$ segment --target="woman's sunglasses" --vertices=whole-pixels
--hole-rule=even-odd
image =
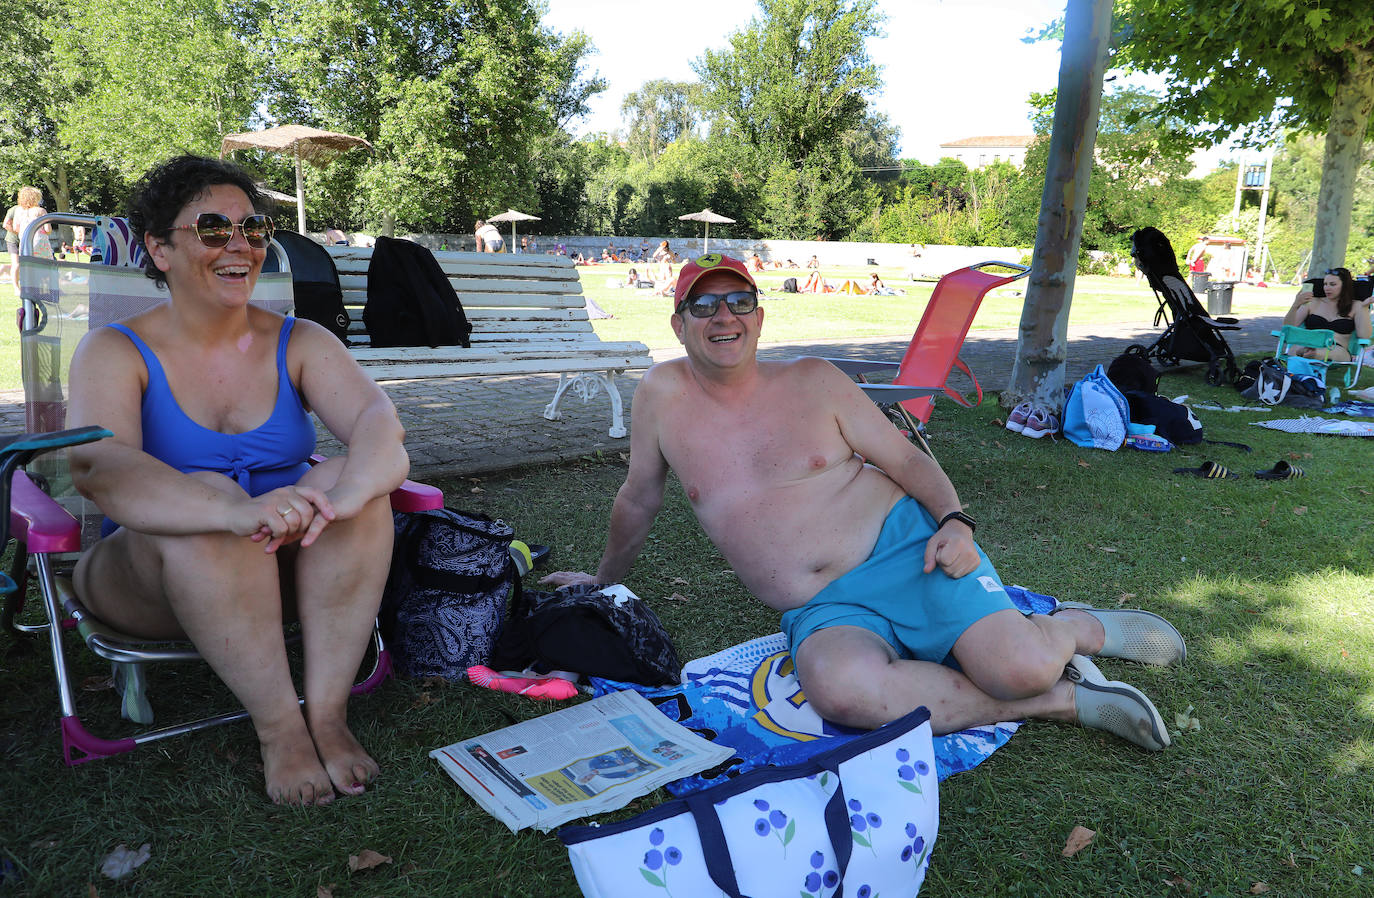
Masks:
[[[758,297],[756,291],[734,291],[729,293],[719,294],[703,293],[684,301],[676,310],[680,314],[686,309],[694,318],[710,318],[714,316],[721,301],[724,301],[731,312],[736,315],[745,315],[754,312],[758,305]]]
[[[170,230],[193,229],[202,245],[213,248],[225,247],[230,241],[235,228],[239,229],[249,246],[255,249],[264,248],[271,239],[274,231],[274,225],[271,217],[261,214],[247,216],[241,223],[234,223],[224,214],[213,212],[203,212],[198,215],[195,224],[175,226]]]

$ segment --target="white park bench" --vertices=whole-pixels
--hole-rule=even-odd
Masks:
[[[433,253],[455,289],[473,329],[470,346],[372,348],[361,316],[367,297],[367,274],[372,252],[371,247],[328,246],[337,268],[350,321],[349,334],[352,354],[375,381],[443,377],[560,374],[558,385],[542,416],[556,421],[562,398],[570,388],[586,402],[605,389],[611,405],[610,437],[625,437],[622,400],[613,377],[628,370],[643,370],[653,363],[644,343],[601,341],[591,326],[577,268],[564,256],[440,251]]]

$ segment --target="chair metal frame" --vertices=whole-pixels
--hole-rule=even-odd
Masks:
[[[144,640],[124,634],[102,623],[81,605],[70,585],[69,572],[83,547],[83,521],[41,487],[50,486],[44,473],[0,470],[10,490],[0,492],[10,506],[0,511],[17,545],[10,574],[16,588],[6,594],[0,625],[16,635],[34,637],[47,635],[59,700],[63,759],[70,766],[119,754],[144,744],[247,718],[247,711],[242,710],[145,730],[128,737],[107,739],[91,733],[79,717],[62,632],[75,628],[90,652],[113,663],[117,687],[123,687],[123,716],[135,720],[151,714],[139,697],[144,663],[203,660],[191,643]],[[51,300],[45,300],[34,278],[26,278],[24,259],[32,260],[31,237],[43,223],[93,225],[93,217],[60,213],[43,216],[29,226],[21,238],[20,275],[20,327],[24,347],[48,325]],[[443,508],[443,494],[437,488],[408,480],[390,496],[393,510],[411,512]],[[373,628],[371,669],[353,686],[353,695],[372,691],[391,674],[391,659],[377,626]],[[60,427],[65,416],[64,400],[26,402],[30,429],[38,433]],[[42,614],[41,623],[20,621],[24,598],[31,580],[37,584]],[[63,264],[73,277],[93,277],[103,265],[72,262]],[[289,279],[289,263],[279,245],[274,245],[283,271]],[[22,351],[26,365],[31,360],[28,350]]]
[[[1352,357],[1350,361],[1335,361],[1328,359],[1303,358],[1310,364],[1323,370],[1325,387],[1337,396],[1342,388],[1348,390],[1354,387],[1362,370],[1364,351],[1371,343],[1371,339],[1361,338],[1351,333],[1348,352]],[[1274,357],[1282,359],[1293,355],[1291,347],[1315,348],[1329,350],[1338,346],[1335,332],[1328,329],[1308,329],[1298,325],[1284,325],[1270,333],[1278,339]],[[1333,368],[1341,372],[1340,384],[1333,384],[1330,377]]]
[[[960,351],[983,299],[990,290],[1009,284],[1028,275],[1031,268],[1017,263],[986,261],[947,273],[938,282],[900,362],[845,358],[825,358],[843,372],[857,380],[861,389],[880,406],[897,427],[907,433],[928,454],[934,457],[925,436],[926,425],[933,411],[935,396],[943,395],[968,409],[982,402],[983,390],[970,368],[960,356]],[[949,385],[949,376],[957,369],[972,379],[975,398],[971,400]],[[880,372],[893,372],[892,383],[878,384],[868,382],[868,375]],[[1012,274],[994,274],[983,269],[993,267],[1012,269]]]

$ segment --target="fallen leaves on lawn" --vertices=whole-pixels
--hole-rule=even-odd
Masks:
[[[1192,883],[1180,875],[1176,874],[1165,880],[1165,884],[1181,888],[1185,891],[1190,892],[1194,889]]]
[[[1067,858],[1075,855],[1088,846],[1096,836],[1096,832],[1080,825],[1076,825],[1070,833],[1062,850],[1062,856]]]
[[[364,849],[357,855],[350,855],[348,861],[349,873],[355,873],[371,869],[381,865],[392,863],[392,858],[381,854],[370,849]]]
[[[150,859],[150,843],[145,843],[135,851],[128,848],[124,843],[120,843],[103,861],[100,868],[101,873],[108,878],[118,880],[128,875]]]
[[[89,676],[83,679],[81,688],[83,692],[97,692],[111,690],[114,688],[113,677],[108,675],[104,676],[95,675],[97,676]]]
[[[670,585],[676,586],[683,585],[688,585],[689,581],[683,578],[679,577],[675,577],[670,581]]]
[[[480,486],[474,486],[470,489],[470,493],[479,494],[486,491]]]
[[[667,601],[687,602],[691,600],[687,597],[678,592],[674,592],[667,597]]]
[[[1201,721],[1194,715],[1194,706],[1190,704],[1184,712],[1175,714],[1176,729],[1182,732],[1195,731],[1200,732],[1202,729]]]
[[[1307,511],[1307,506],[1297,506],[1293,508],[1293,514],[1298,515],[1305,515]]]
[[[1077,464],[1079,467],[1088,468],[1090,467],[1089,463],[1082,459],[1077,460]]]
[[[333,898],[334,883],[329,883],[331,884],[317,886],[316,898]]]
[[[1271,891],[1271,887],[1262,881],[1258,881],[1253,883],[1248,892],[1253,895],[1263,894]]]

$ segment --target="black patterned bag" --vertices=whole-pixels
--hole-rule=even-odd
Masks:
[[[460,681],[471,665],[486,664],[503,621],[508,597],[520,588],[520,580],[509,550],[515,532],[506,522],[447,508],[413,513],[395,512],[396,529],[392,563],[379,614],[383,635],[389,643],[398,675],[413,678],[436,677]]]
[[[530,590],[513,599],[511,615],[493,651],[490,666],[499,669],[558,670],[646,685],[670,685],[679,683],[681,665],[672,642],[662,623],[646,603],[622,586],[575,585],[551,593]]]

